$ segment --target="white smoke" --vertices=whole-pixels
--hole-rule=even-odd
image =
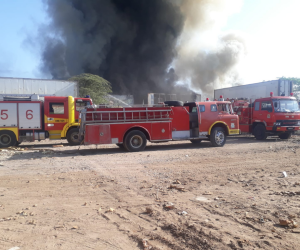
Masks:
[[[179,78],[177,82],[187,85],[195,91],[207,94],[212,95],[214,89],[221,87],[231,86],[239,80],[239,76],[237,67],[245,55],[246,51],[245,41],[241,35],[236,32],[225,33],[221,30],[225,26],[229,16],[239,11],[243,2],[242,0],[232,0],[228,1],[218,0],[183,0],[179,2],[181,10],[186,18],[183,32],[178,42],[177,47],[178,55],[172,64]]]

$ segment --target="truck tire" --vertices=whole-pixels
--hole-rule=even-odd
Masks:
[[[164,104],[170,106],[175,106],[173,107],[179,106],[183,106],[183,102],[181,101],[165,101]]]
[[[80,140],[79,135],[79,128],[74,128],[70,129],[67,133],[67,140],[70,145],[80,145],[82,141],[82,137]]]
[[[254,137],[255,135],[256,140],[265,140],[267,138],[266,129],[264,125],[263,124],[259,124],[257,125],[256,125],[253,131]]]
[[[5,147],[16,146],[17,144],[17,140],[15,134],[11,131],[7,130],[4,130],[0,131],[0,147]]]
[[[136,152],[144,150],[146,146],[147,140],[147,139],[144,133],[138,130],[132,130],[126,135],[123,144],[125,149],[130,152]]]
[[[213,128],[210,136],[210,140],[213,146],[216,147],[223,147],[225,145],[226,141],[226,134],[223,128],[219,127],[214,127],[216,128]]]
[[[196,144],[200,144],[202,140],[200,139],[194,139],[190,140],[192,142],[190,143]]]
[[[280,139],[290,139],[292,134],[293,133],[285,132],[287,133],[282,133],[278,135]]]

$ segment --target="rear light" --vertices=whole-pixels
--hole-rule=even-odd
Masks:
[[[270,92],[270,96],[273,97],[273,92]]]
[[[209,98],[206,98],[206,101],[209,101]]]
[[[295,94],[291,93],[289,94],[292,96]]]
[[[221,100],[223,97],[221,94],[220,96]]]

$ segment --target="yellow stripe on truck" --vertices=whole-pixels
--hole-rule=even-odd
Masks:
[[[231,135],[240,134],[240,130],[238,129],[231,129],[233,130],[229,130],[229,135]]]

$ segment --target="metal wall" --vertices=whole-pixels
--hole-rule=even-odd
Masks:
[[[251,84],[243,85],[227,88],[220,89],[216,89],[214,92],[214,98],[218,99],[222,94],[224,99],[229,98],[229,99],[236,98],[246,98],[250,100],[250,99],[254,101],[255,99],[260,98],[268,97],[270,96],[270,92],[273,92],[274,96],[286,95],[287,97],[292,91],[292,86],[293,86],[292,82],[279,80],[274,80],[270,81],[262,82]]]
[[[72,96],[77,97],[79,93],[78,86],[76,82],[66,81],[55,80],[37,79],[15,78],[0,78],[0,94],[37,94],[44,95],[67,96]]]

